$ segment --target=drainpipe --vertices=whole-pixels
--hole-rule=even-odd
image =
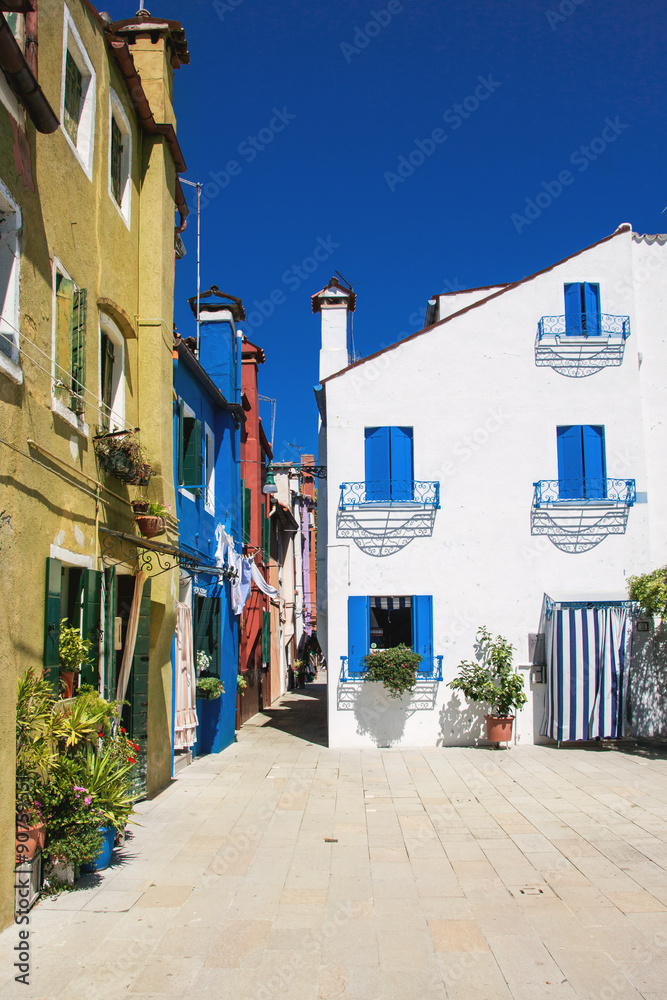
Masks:
[[[38,34],[37,11],[37,0],[32,0],[32,11],[25,12],[25,23],[26,45],[25,49],[26,61],[36,80],[38,79]]]

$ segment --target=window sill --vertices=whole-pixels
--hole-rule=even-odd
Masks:
[[[83,418],[78,416],[57,398],[53,398],[51,408],[52,412],[58,416],[76,430],[80,434],[85,437],[89,437],[90,428],[85,422]]]
[[[0,370],[18,385],[22,385],[24,380],[22,370],[18,364],[10,359],[7,355],[0,351]]]
[[[111,190],[109,190],[109,195],[110,199],[128,231],[131,231],[131,223],[129,215],[129,204],[128,207],[128,214],[126,215],[123,209],[116,199]]]
[[[77,146],[74,144],[63,123],[61,121],[60,129],[80,165],[89,181],[92,181],[92,156],[89,165],[85,162]]]

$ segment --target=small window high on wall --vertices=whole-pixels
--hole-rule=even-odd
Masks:
[[[116,94],[112,91],[110,95],[109,109],[110,123],[109,148],[109,192],[122,217],[129,228],[130,222],[131,170],[131,132],[129,122],[121,103]]]
[[[0,354],[17,366],[19,358],[19,337],[18,333],[19,319],[19,273],[20,255],[19,234],[21,226],[21,213],[19,208],[3,185],[0,183]]]
[[[565,320],[566,336],[598,336],[600,332],[600,287],[598,283],[581,282],[564,284],[565,310]]]
[[[92,180],[95,109],[95,72],[73,20],[66,6],[64,6],[64,40],[62,70],[62,87],[60,117],[62,130],[88,178]]]

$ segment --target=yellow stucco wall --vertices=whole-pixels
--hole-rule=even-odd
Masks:
[[[16,677],[28,667],[42,665],[44,641],[45,563],[55,546],[101,570],[99,524],[136,535],[129,503],[137,489],[98,471],[92,440],[98,425],[98,414],[88,398],[83,422],[54,413],[51,372],[53,321],[53,262],[56,257],[78,286],[87,289],[86,384],[95,397],[100,396],[98,302],[116,319],[125,338],[125,417],[128,424],[140,427],[140,441],[155,471],[149,490],[150,498],[174,505],[172,438],[172,344],[174,261],[174,165],[164,140],[141,133],[121,75],[107,47],[101,25],[81,0],[70,0],[69,10],[96,73],[95,129],[92,180],[87,177],[60,127],[53,135],[38,135],[28,119],[26,129],[35,192],[31,191],[18,171],[11,114],[0,104],[0,180],[22,210],[19,319],[22,386],[0,369],[0,656],[0,927],[11,921],[13,913],[13,741]],[[174,632],[178,574],[166,572],[152,582],[148,725],[148,789],[150,793],[169,781],[171,770],[171,644]],[[132,128],[131,225],[124,222],[109,193],[109,88],[117,93]],[[62,0],[43,0],[39,7],[39,81],[58,117],[61,105],[64,12]],[[163,39],[154,44],[139,40],[135,48],[136,69],[144,76],[157,121],[173,121],[171,72]],[[163,542],[176,540],[174,524]]]

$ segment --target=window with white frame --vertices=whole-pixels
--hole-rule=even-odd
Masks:
[[[128,227],[130,223],[131,175],[131,133],[129,121],[119,99],[115,93],[111,90],[110,99],[109,170],[109,192],[112,199],[118,208]]]
[[[205,460],[204,464],[205,474],[205,509],[211,514],[215,515],[215,440],[214,435],[209,426],[205,423]]]
[[[114,321],[104,313],[99,314],[99,368],[100,428],[108,432],[124,427],[125,409],[125,343],[122,333]]]
[[[62,130],[89,179],[92,179],[92,166],[94,139],[95,97],[95,72],[66,5],[64,11],[62,78],[62,93],[60,115]]]
[[[0,101],[14,118],[23,125],[25,121],[25,111],[10,86],[4,73],[0,72]],[[5,12],[4,15],[8,25],[22,53],[25,49],[25,14],[13,12]]]
[[[0,354],[17,366],[19,357],[18,349],[19,345],[18,331],[19,317],[19,286],[21,213],[19,207],[0,181]]]
[[[58,261],[54,259],[53,272],[53,388],[54,408],[63,416],[81,416],[85,408],[87,303],[86,289],[79,288]]]

